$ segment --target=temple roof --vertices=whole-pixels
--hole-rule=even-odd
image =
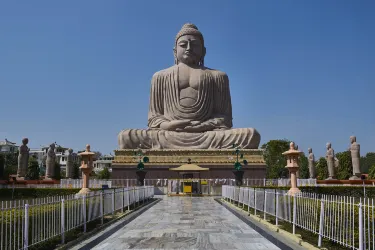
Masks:
[[[210,169],[208,168],[203,168],[197,165],[193,164],[184,164],[179,167],[175,168],[169,168],[169,170],[176,171],[207,171]]]

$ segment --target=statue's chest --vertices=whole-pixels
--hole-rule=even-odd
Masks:
[[[202,83],[204,79],[204,75],[203,71],[199,70],[188,70],[186,71],[180,71],[179,74],[179,78],[178,83],[180,98],[180,103],[184,106],[189,106],[194,105],[197,100],[199,87]]]

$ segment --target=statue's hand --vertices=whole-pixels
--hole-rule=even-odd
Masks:
[[[179,128],[184,128],[188,125],[190,125],[190,120],[176,120],[172,121],[164,122],[160,124],[160,128],[164,130],[175,131]]]
[[[193,126],[187,126],[183,129],[180,131],[189,132],[202,132],[209,131],[213,129],[213,126],[211,124],[201,123],[199,125]]]

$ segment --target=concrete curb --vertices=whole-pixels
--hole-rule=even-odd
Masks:
[[[110,221],[95,229],[91,231],[86,233],[77,239],[73,241],[68,242],[68,243],[56,248],[56,249],[61,250],[71,249],[73,248],[83,250],[87,249],[91,249],[122,227],[129,223],[136,218],[141,214],[162,200],[159,198],[154,198],[154,201],[149,202],[144,205],[124,214],[115,219]],[[78,246],[82,243],[90,238],[91,236],[93,239],[83,246]],[[95,235],[99,233],[101,235]]]
[[[307,249],[316,250],[320,249],[306,242],[303,242],[300,235],[294,235],[288,232],[277,227],[276,226],[253,215],[250,215],[245,211],[219,198],[214,200],[226,208],[236,216],[268,240],[278,247],[283,250],[303,250]]]

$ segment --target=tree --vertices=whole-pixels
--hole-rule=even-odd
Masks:
[[[4,156],[5,160],[4,167],[4,173],[3,175],[4,179],[9,179],[9,176],[17,174],[18,162],[18,153],[5,153]]]
[[[334,169],[337,171],[336,176],[338,179],[343,180],[349,179],[352,175],[353,172],[352,167],[351,152],[349,151],[343,151],[345,152],[340,152],[336,154],[336,157],[339,161],[339,167],[338,169]]]
[[[61,166],[59,162],[55,162],[54,171],[54,179],[59,180],[61,179]]]
[[[28,164],[28,169],[26,174],[26,178],[30,180],[38,180],[40,176],[39,173],[39,165],[37,159],[34,157],[29,157]]]
[[[97,179],[110,179],[110,173],[108,168],[104,168],[104,169],[100,171],[97,175]]]
[[[317,179],[322,180],[327,179],[328,177],[328,168],[326,159],[323,157],[319,158],[319,159],[316,164],[317,178]]]
[[[260,147],[265,150],[263,155],[267,166],[266,170],[266,174],[267,178],[272,179],[282,178],[286,178],[290,175],[288,175],[288,171],[286,167],[286,158],[282,153],[290,149],[289,148],[290,141],[285,139],[283,140],[271,140],[265,144],[264,144]]]
[[[94,158],[95,159],[97,160],[101,158],[102,157],[102,153],[98,151],[92,151],[95,153]]]
[[[375,179],[375,164],[369,169],[368,178],[369,179]]]
[[[361,157],[360,160],[361,172],[364,173],[368,173],[370,168],[374,165],[375,165],[375,152],[368,152],[366,155]]]
[[[3,154],[0,154],[0,179],[3,179],[4,177],[5,160],[5,158]]]
[[[308,160],[308,159],[303,152],[300,156],[299,161],[299,167],[300,165],[299,172],[299,178],[302,179],[308,179],[309,177]]]
[[[74,162],[73,165],[73,178],[75,179],[79,179],[80,177],[80,170],[79,168],[80,166],[78,162]]]

